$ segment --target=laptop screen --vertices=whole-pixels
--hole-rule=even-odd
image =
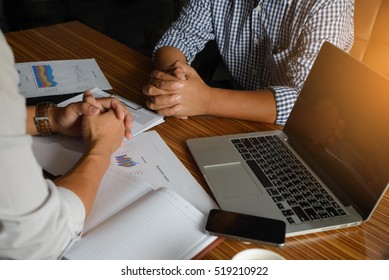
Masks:
[[[346,205],[353,205],[362,216],[364,220],[369,217],[386,189],[389,181],[389,80],[373,71],[350,56],[329,43],[325,43],[322,48],[285,126],[284,131],[289,138],[289,143],[315,171],[321,179],[342,201]]]

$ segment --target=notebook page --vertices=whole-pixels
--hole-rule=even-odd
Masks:
[[[106,173],[101,183],[94,203],[90,213],[85,223],[84,229],[84,233],[86,233],[96,226],[128,205],[132,203],[151,190],[152,186],[148,183],[132,175],[116,169],[111,166]]]
[[[174,192],[166,188],[161,188],[150,192],[132,204],[99,225],[88,233],[64,255],[69,259],[189,259],[193,257],[216,238],[206,234],[204,228],[206,216]]]

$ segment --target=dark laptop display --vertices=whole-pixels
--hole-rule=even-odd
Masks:
[[[316,77],[322,76],[322,79],[308,79],[284,129],[289,138],[288,142],[294,149],[346,206],[351,205],[358,210],[364,220],[368,218],[382,195],[389,178],[389,81],[366,67],[360,67],[359,63],[351,57],[345,57],[334,49],[330,59],[319,55],[310,75]],[[350,60],[340,64],[335,61],[343,61],[346,59]],[[353,67],[356,71],[350,71]]]

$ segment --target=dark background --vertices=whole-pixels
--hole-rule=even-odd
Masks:
[[[189,0],[0,0],[0,27],[3,32],[14,31],[50,25],[70,21],[77,20],[142,53],[150,57],[153,49],[158,40],[170,25],[178,16],[181,9]],[[220,69],[220,57],[213,41],[212,42],[206,46],[205,50],[198,55],[191,65],[195,68],[206,83],[213,83],[216,68]]]
[[[162,34],[168,27],[172,21],[176,19],[181,8],[185,4],[187,0],[1,0],[3,7],[3,16],[1,22],[3,31],[5,32],[50,25],[63,22],[77,20],[141,52],[146,55],[150,55],[153,47]]]

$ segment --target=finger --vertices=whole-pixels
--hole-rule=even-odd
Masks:
[[[167,108],[170,108],[171,106],[165,106],[157,105],[150,100],[146,100],[146,104],[149,109],[152,110],[156,111]],[[171,105],[173,106],[175,105]]]
[[[78,116],[85,115],[90,116],[98,114],[101,110],[100,108],[87,102],[77,102],[75,103],[69,104],[68,106],[70,114],[71,114],[71,112]]]
[[[147,100],[146,103],[147,107],[152,110],[157,111],[162,109],[169,108],[169,106],[159,106],[154,103],[150,100]]]
[[[154,101],[151,99],[148,100],[150,105],[151,109],[155,110],[159,110],[165,108],[171,107],[178,104],[180,101],[182,97],[180,94],[175,94],[171,95],[167,95],[155,96],[154,99],[153,97]]]
[[[189,71],[188,65],[187,64],[180,61],[177,61],[167,68],[165,72],[166,72],[181,80],[186,80],[187,78],[187,71]]]
[[[116,117],[121,120],[124,120],[125,116],[129,114],[129,112],[126,106],[116,98],[110,98],[112,97],[108,98],[100,98],[96,99],[96,102],[103,108],[107,110],[110,109],[114,110]]]
[[[179,79],[182,80],[186,80],[187,78],[187,74],[185,70],[183,69],[185,68],[180,67],[179,68],[175,68],[173,71],[173,75]]]
[[[165,80],[168,80],[175,81],[180,80],[172,74],[173,69],[171,69],[166,72],[157,70],[153,70],[150,74],[150,78],[152,79]]]
[[[154,79],[150,79],[148,83],[148,85],[151,85],[163,90],[170,91],[178,90],[183,88],[184,87],[184,83],[180,80],[176,79],[177,80],[172,80]]]
[[[130,114],[129,113],[128,109],[116,98],[111,98],[110,106],[115,112],[117,118],[121,120],[124,120],[126,115]]]
[[[124,120],[125,132],[125,136],[127,139],[131,139],[132,137],[132,132],[131,130],[133,126],[133,119],[131,114],[130,114],[126,115],[126,116]]]
[[[93,105],[101,109],[104,109],[97,103],[95,98],[90,90],[89,90],[85,91],[85,92],[83,96],[83,101]]]
[[[178,104],[171,107],[165,108],[158,110],[157,109],[157,113],[163,116],[182,116],[182,114],[180,114],[181,110],[182,110],[182,106],[179,104]]]
[[[193,71],[193,68],[186,63],[185,63],[181,61],[177,61],[172,65],[175,67],[174,74],[177,78],[184,80],[186,80],[190,74],[191,71]]]
[[[162,88],[152,85],[148,84],[150,85],[146,85],[142,88],[142,92],[147,96],[160,96],[177,94],[180,90],[180,88],[173,89],[169,90],[171,89]]]

